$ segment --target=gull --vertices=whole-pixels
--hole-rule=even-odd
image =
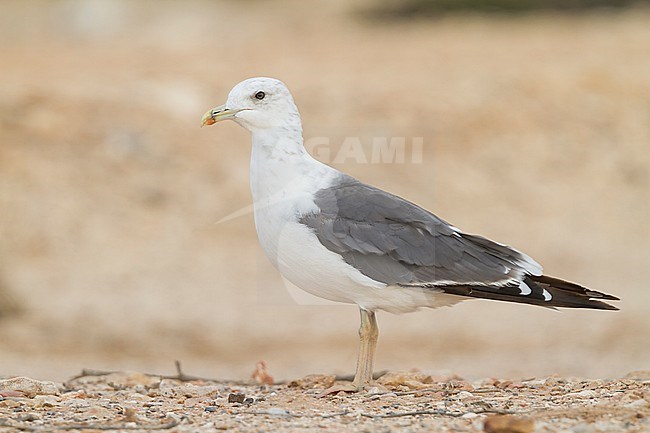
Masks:
[[[206,112],[201,121],[202,126],[232,119],[252,134],[250,179],[255,225],[261,247],[270,261],[287,280],[309,293],[333,301],[355,304],[359,307],[361,319],[359,331],[360,345],[355,376],[352,383],[333,387],[329,391],[360,391],[368,388],[372,380],[374,355],[378,337],[376,312],[407,313],[423,307],[434,308],[453,305],[463,300],[478,298],[529,304],[553,308],[559,307],[613,310],[619,309],[602,301],[619,299],[574,283],[544,275],[540,264],[527,255],[513,248],[477,235],[466,233],[419,206],[395,195],[364,183],[313,158],[304,148],[301,119],[292,95],[283,82],[272,78],[258,77],[242,81],[230,91],[226,103]]]

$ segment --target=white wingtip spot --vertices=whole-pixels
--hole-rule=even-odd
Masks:
[[[545,289],[543,289],[543,296],[545,301],[550,301],[552,299],[552,295]]]
[[[532,289],[524,282],[522,281],[519,286],[520,290],[520,294],[526,296],[531,294],[532,293]]]

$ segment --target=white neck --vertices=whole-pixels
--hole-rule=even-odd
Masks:
[[[299,128],[294,129],[278,128],[252,132],[252,148],[250,174],[250,185],[254,203],[259,203],[264,200],[277,199],[278,195],[299,194],[310,191],[324,180],[330,178],[329,174],[333,174],[336,170],[314,159],[304,148],[302,134]]]
[[[278,127],[252,131],[253,153],[257,150],[264,152],[265,157],[276,160],[282,160],[289,159],[295,156],[302,156],[307,153],[304,147],[303,142],[302,131],[300,127],[294,128]]]

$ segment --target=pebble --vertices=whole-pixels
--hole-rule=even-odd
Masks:
[[[376,395],[383,394],[386,392],[385,388],[382,388],[375,386],[367,389],[367,394],[371,396]]]
[[[546,379],[538,379],[536,380],[532,380],[524,382],[528,387],[534,389],[538,389],[546,385],[547,382]]]
[[[267,410],[266,413],[273,416],[285,416],[291,414],[286,409],[278,408],[271,408]]]
[[[28,397],[32,397],[38,395],[54,395],[59,393],[59,390],[57,386],[54,382],[46,381],[41,381],[24,377],[16,377],[10,379],[0,380],[0,390],[5,390],[22,392]]]
[[[24,422],[30,422],[38,420],[39,418],[36,414],[30,413],[28,413],[17,417],[18,420]]]
[[[195,397],[191,397],[193,398],[187,398],[184,403],[183,402],[184,407],[189,408],[194,407],[199,403],[199,399]]]
[[[8,397],[25,397],[25,395],[23,392],[12,390],[0,390],[0,401]]]
[[[9,399],[8,399],[0,402],[0,407],[15,408],[20,406],[21,404],[20,402],[15,400]]]
[[[168,412],[165,414],[165,418],[169,420],[172,420],[176,422],[181,422],[182,418],[182,417],[178,415],[173,412]]]
[[[104,407],[98,406],[93,406],[82,412],[83,418],[89,418],[93,417],[97,419],[110,419],[116,415],[110,410]]]
[[[571,394],[573,396],[579,398],[595,398],[599,395],[596,391],[592,390],[584,390],[579,392]]]
[[[34,407],[52,407],[59,406],[61,400],[59,397],[52,395],[38,395],[34,397]]]
[[[237,393],[230,393],[228,396],[228,403],[243,403],[245,400],[245,394]]]
[[[508,415],[493,415],[488,416],[484,424],[484,431],[487,433],[531,433],[534,429],[534,421],[530,419]]]

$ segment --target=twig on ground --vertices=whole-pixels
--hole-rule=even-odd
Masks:
[[[166,375],[151,373],[142,373],[143,375],[151,377],[156,377],[163,379],[177,380],[183,382],[200,381],[222,383],[228,382],[227,383],[241,386],[250,384],[249,382],[241,381],[226,381],[218,379],[196,376],[185,374],[182,370],[180,361],[175,361],[176,375]],[[124,371],[112,371],[88,369],[82,369],[81,373],[67,380],[64,384],[67,388],[69,383],[84,377],[103,376],[114,374],[125,373]]]
[[[166,377],[163,378],[179,380],[183,382],[187,381],[198,380],[207,380],[196,376],[188,375],[183,372],[182,369],[180,361],[176,360],[175,360],[176,376]],[[211,380],[213,379],[208,379]]]

